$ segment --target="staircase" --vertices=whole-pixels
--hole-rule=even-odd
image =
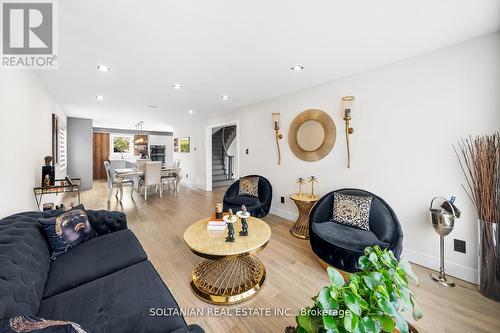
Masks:
[[[228,155],[227,151],[236,136],[236,126],[233,125],[222,128],[212,134],[212,187],[218,187],[230,185],[234,180],[234,175],[233,164],[234,156]]]

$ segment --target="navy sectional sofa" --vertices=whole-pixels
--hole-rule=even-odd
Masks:
[[[19,213],[0,220],[0,321],[16,316],[28,316],[71,321],[78,323],[91,333],[188,333],[203,333],[202,329],[196,325],[187,325],[182,316],[150,316],[155,308],[167,308],[178,309],[177,303],[148,259],[146,254],[133,233],[128,229],[125,214],[118,212],[87,210],[89,220],[98,236],[75,247],[52,261],[50,247],[38,219],[57,215],[58,211]],[[176,314],[180,311],[171,311]]]

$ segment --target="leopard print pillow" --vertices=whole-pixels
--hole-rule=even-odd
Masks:
[[[369,219],[372,197],[366,196],[359,196],[347,195],[339,193],[334,193],[333,220],[335,222],[365,230],[369,230]]]
[[[242,177],[244,178],[240,178],[239,185],[239,191],[238,195],[241,195],[258,197],[258,189],[259,177]]]

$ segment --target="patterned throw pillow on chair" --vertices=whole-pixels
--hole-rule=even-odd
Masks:
[[[238,195],[241,195],[258,197],[258,191],[259,177],[241,177],[239,183],[239,191]]]
[[[334,193],[333,217],[333,221],[342,224],[365,230],[369,230],[369,219],[372,197],[366,196],[359,196],[347,195],[339,193]]]
[[[42,318],[20,316],[14,317],[7,320],[0,321],[0,332],[5,333],[88,333],[79,325],[73,322],[58,320],[46,320]]]

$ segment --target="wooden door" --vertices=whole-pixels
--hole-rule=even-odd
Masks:
[[[110,140],[109,133],[93,133],[93,179],[106,179],[106,171],[104,165],[104,161],[109,159],[110,145]]]

